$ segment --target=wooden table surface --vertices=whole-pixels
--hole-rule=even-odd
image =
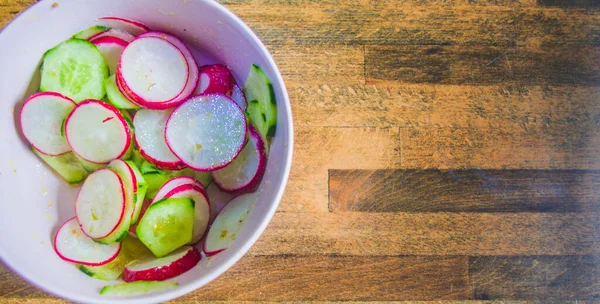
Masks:
[[[278,211],[260,240],[238,264],[207,286],[173,302],[182,304],[209,301],[313,301],[427,301],[480,303],[490,301],[529,303],[600,303],[600,65],[600,0],[246,0],[221,0],[247,23],[271,50],[288,86],[295,123],[295,148],[291,178]],[[30,285],[0,265],[0,303],[58,303],[63,302]],[[0,26],[4,24],[35,1],[0,0]]]

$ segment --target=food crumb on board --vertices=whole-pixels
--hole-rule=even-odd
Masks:
[[[53,219],[53,215],[49,213],[47,214],[46,214],[45,218],[47,219],[45,220],[51,221]]]
[[[52,207],[54,204],[54,202],[53,201],[49,201],[47,205],[48,207]]]
[[[51,6],[53,8],[59,7],[57,6],[59,5],[58,2],[53,2]]]

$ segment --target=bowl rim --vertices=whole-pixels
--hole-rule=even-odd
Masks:
[[[286,104],[285,110],[288,118],[287,123],[287,134],[288,140],[286,144],[287,154],[283,168],[283,180],[274,197],[274,204],[267,210],[264,220],[260,222],[258,228],[251,233],[249,238],[245,240],[240,249],[221,265],[213,270],[210,275],[201,279],[196,279],[185,285],[154,295],[140,295],[129,298],[106,298],[106,300],[100,300],[86,296],[76,296],[60,291],[52,290],[49,286],[35,281],[34,275],[25,270],[16,267],[0,255],[0,259],[5,266],[29,283],[49,293],[71,301],[90,303],[128,303],[143,304],[164,302],[178,298],[204,286],[222,275],[242,258],[256,242],[271,221],[279,205],[288,182],[292,163],[294,143],[293,118],[288,92],[278,67],[267,48],[247,24],[223,5],[214,0],[199,0],[199,1],[220,11],[234,23],[240,26],[244,34],[254,42],[265,56],[268,63],[273,69],[277,83],[281,83],[282,102]],[[14,18],[0,30],[0,35],[11,26],[28,11],[49,1],[39,1],[25,9]]]

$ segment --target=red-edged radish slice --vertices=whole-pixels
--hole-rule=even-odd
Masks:
[[[212,223],[216,217],[219,212],[236,196],[232,194],[222,191],[215,183],[211,183],[206,189],[206,192],[209,199],[211,214],[209,222]]]
[[[151,205],[153,201],[149,199],[145,199],[147,200],[144,200],[138,217],[138,220],[141,219],[144,215],[149,206]],[[136,233],[137,223],[130,225],[130,227],[128,233],[131,236],[135,238],[138,238]]]
[[[129,228],[136,207],[137,197],[136,193],[138,188],[138,181],[133,169],[127,162],[120,159],[117,159],[110,162],[107,167],[110,170],[114,172],[121,178],[123,185],[123,189],[125,193],[126,206],[125,209],[124,221],[129,222],[125,225]]]
[[[142,109],[136,112],[133,122],[135,133],[135,140],[140,153],[144,159],[160,168],[170,170],[177,170],[182,169],[186,166],[171,152],[166,143],[164,133],[166,122],[173,110],[172,109],[160,110],[154,110]]]
[[[196,248],[188,246],[184,246],[161,258],[155,258],[137,262],[131,264],[126,266],[122,277],[125,282],[142,281],[162,281],[181,275],[197,265],[201,258],[200,252]]]
[[[77,105],[67,118],[65,125],[65,132],[67,140],[73,152],[83,159],[97,164],[107,163],[124,155],[130,147],[132,138],[128,124],[120,111],[108,103],[96,100],[85,100]]]
[[[194,244],[200,241],[204,235],[209,222],[211,212],[207,194],[203,187],[196,184],[185,184],[177,187],[167,193],[164,198],[189,198],[194,200],[194,220],[192,236],[192,241],[188,244]]]
[[[244,148],[236,158],[227,166],[211,173],[214,181],[220,188],[227,192],[238,194],[254,191],[259,185],[266,169],[267,159],[267,155],[264,141],[252,125],[249,128],[249,139]]]
[[[241,88],[236,84],[233,87],[231,97],[242,109],[242,110],[246,110],[248,105],[244,94]]]
[[[95,35],[88,39],[90,42],[94,43],[99,39],[105,37],[110,37],[122,39],[128,43],[132,42],[136,37],[129,33],[125,31],[117,29],[111,29],[109,30]]]
[[[81,229],[76,217],[66,221],[59,229],[54,239],[54,248],[59,257],[64,260],[69,262],[91,266],[99,266],[109,263],[117,257],[121,249],[121,244],[117,243],[106,245],[98,243],[84,234]]]
[[[239,154],[244,145],[247,127],[246,117],[240,107],[231,99],[225,95],[215,94],[210,94],[192,97],[173,111],[166,124],[165,137],[170,150],[185,164],[196,171],[213,171],[225,167]]]
[[[137,103],[144,107],[154,109],[164,109],[172,106],[168,103],[179,96],[186,87],[189,71],[187,60],[181,51],[173,44],[163,39],[155,37],[141,37],[130,43],[122,54],[118,67],[119,76],[122,88],[127,92],[127,96],[133,97]]]
[[[200,68],[200,79],[197,87],[194,94],[210,94],[214,93],[218,94],[231,95],[233,88],[233,77],[230,70],[225,66],[221,64],[215,64],[211,65],[205,65]]]
[[[24,103],[20,113],[20,120],[22,132],[30,144],[37,150],[46,155],[54,156],[66,153],[71,150],[64,136],[64,124],[65,120],[69,114],[76,106],[75,102],[69,98],[58,93],[50,92],[35,93],[27,99]]]
[[[94,239],[99,239],[109,237],[120,225],[124,217],[126,210],[126,198],[122,180],[116,173],[108,169],[102,169],[90,174],[83,184],[76,199],[75,206],[76,214],[82,230],[86,235]]]
[[[105,36],[94,40],[93,42],[97,47],[104,57],[105,61],[109,68],[111,74],[115,74],[117,66],[122,53],[128,44],[125,40],[118,38],[109,36]]]
[[[163,39],[171,43],[179,49],[187,60],[189,70],[187,83],[186,86],[179,96],[169,103],[169,107],[174,107],[180,104],[186,100],[194,91],[198,84],[199,80],[199,69],[194,57],[187,47],[185,43],[178,38],[172,35],[160,32],[147,32],[139,37],[155,37]]]
[[[117,73],[113,76],[115,76],[115,80],[117,87],[123,96],[133,104],[139,107],[141,107],[141,105],[137,104],[135,101],[135,97],[132,95],[130,93],[123,85],[123,81],[120,77],[120,75],[118,72],[118,65],[117,67]]]
[[[163,185],[156,194],[152,202],[153,203],[164,199],[167,194],[179,186],[187,184],[191,184],[196,185],[201,187],[203,186],[192,177],[188,176],[179,176],[181,177],[176,177],[170,180]]]
[[[239,231],[244,224],[246,218],[254,206],[255,199],[253,195],[245,194],[235,198],[227,204],[219,214],[218,214],[208,232],[204,245],[204,251],[207,256],[212,256],[229,248],[236,238]]]
[[[99,24],[113,28],[122,30],[130,33],[135,36],[138,36],[146,32],[150,31],[150,28],[146,25],[140,22],[128,19],[117,17],[110,16],[106,17],[98,18]]]

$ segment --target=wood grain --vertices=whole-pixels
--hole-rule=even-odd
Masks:
[[[600,255],[600,214],[594,212],[582,213],[381,213],[347,212],[342,213],[278,212],[269,224],[268,228],[250,251],[250,255],[345,255],[368,256],[423,255],[466,255],[470,256],[487,255]]]
[[[474,257],[469,259],[469,272],[475,298],[484,300],[505,298],[538,300],[553,299],[600,299],[600,256],[538,256],[536,257]]]
[[[405,83],[426,83],[480,85],[484,84],[547,85],[586,85],[595,86],[600,84],[600,47],[543,47],[536,45],[520,47],[458,46],[375,46],[367,45],[365,53],[366,79],[367,83],[391,81]]]
[[[600,171],[550,170],[452,170],[448,171],[430,170],[329,170],[329,209],[334,212],[354,211],[359,212],[600,212]]]

